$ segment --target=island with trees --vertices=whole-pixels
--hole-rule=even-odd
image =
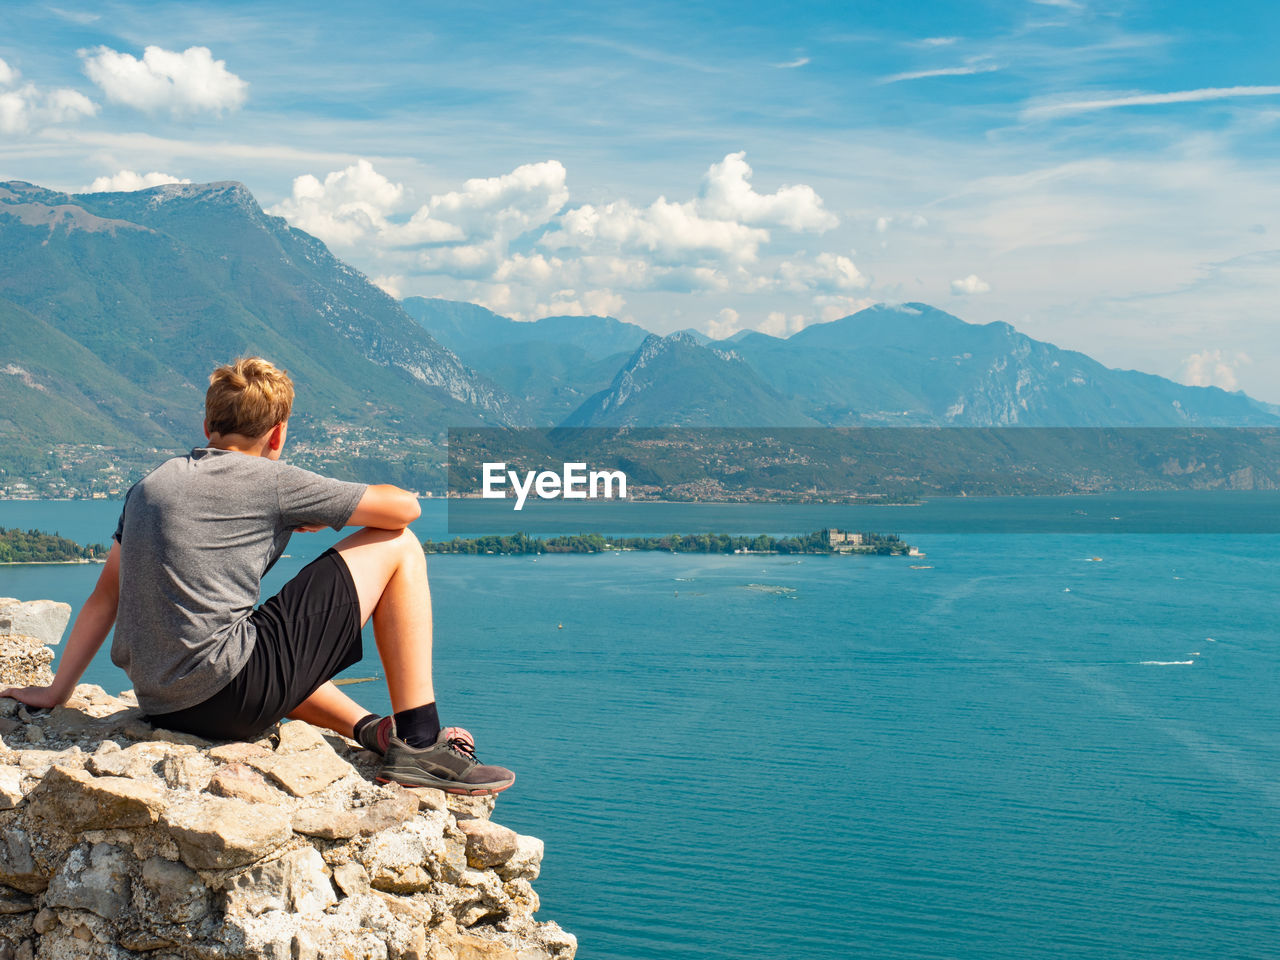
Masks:
[[[16,528],[0,528],[0,563],[12,564],[33,563],[86,563],[105,560],[109,549],[101,544],[82,546],[67,538],[37,530],[23,530]]]
[[[769,535],[679,534],[645,537],[607,537],[598,533],[540,537],[533,537],[521,532],[510,535],[489,535],[471,538],[458,537],[447,541],[424,540],[423,547],[427,554],[498,555],[531,555],[566,553],[585,554],[627,551],[652,551],[676,553],[737,554],[837,554],[918,555],[916,551],[896,535],[867,532],[851,532],[830,528],[801,535],[778,537]]]

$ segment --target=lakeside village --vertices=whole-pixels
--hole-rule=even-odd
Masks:
[[[655,537],[606,537],[597,533],[539,538],[520,533],[422,542],[427,554],[492,555],[590,554],[630,551],[719,554],[820,554],[835,555],[858,554],[921,557],[925,554],[902,541],[897,535],[847,531],[830,528],[798,536],[784,537],[717,534],[674,534]],[[0,564],[77,563],[104,562],[109,549],[103,544],[80,545],[64,537],[39,531],[0,528]]]
[[[556,536],[545,538],[529,536],[521,532],[508,536],[493,535],[444,541],[424,540],[424,551],[429,554],[499,555],[598,554],[607,552],[646,551],[677,553],[734,554],[783,554],[838,555],[860,554],[923,557],[923,553],[901,540],[897,535],[846,531],[828,528],[803,535],[784,537],[717,534],[675,534],[653,537],[606,537],[598,533]]]

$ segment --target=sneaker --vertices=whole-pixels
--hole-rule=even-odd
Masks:
[[[475,796],[494,795],[510,787],[515,782],[515,774],[504,767],[479,764],[474,752],[474,742],[470,734],[460,728],[444,728],[433,746],[415,749],[392,735],[383,765],[376,779],[380,783],[394,782],[411,787],[432,787],[448,793]]]
[[[385,756],[395,731],[393,716],[388,715],[362,729],[357,739],[364,748],[381,756]],[[457,739],[465,742],[474,754],[474,739],[470,732],[460,727],[448,727],[443,730],[441,736],[445,739]]]

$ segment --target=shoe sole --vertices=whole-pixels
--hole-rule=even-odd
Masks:
[[[431,778],[432,782],[416,782],[410,783],[390,777],[379,776],[375,778],[377,783],[384,784],[395,783],[407,788],[427,788],[438,789],[450,794],[468,796],[484,796],[495,795],[507,789],[514,784],[516,778],[494,785],[473,785],[461,786],[455,781],[450,781]],[[424,775],[419,775],[417,779],[424,779]]]

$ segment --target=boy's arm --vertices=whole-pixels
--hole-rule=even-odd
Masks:
[[[76,685],[102,644],[115,622],[119,597],[119,542],[114,542],[93,592],[82,608],[75,621],[53,682],[47,686],[32,686],[11,688],[0,690],[0,697],[11,697],[33,707],[48,708],[64,703],[69,699]]]
[[[420,516],[421,511],[417,498],[412,492],[390,485],[369,485],[347,522],[350,525],[363,526],[395,530],[404,528]]]

